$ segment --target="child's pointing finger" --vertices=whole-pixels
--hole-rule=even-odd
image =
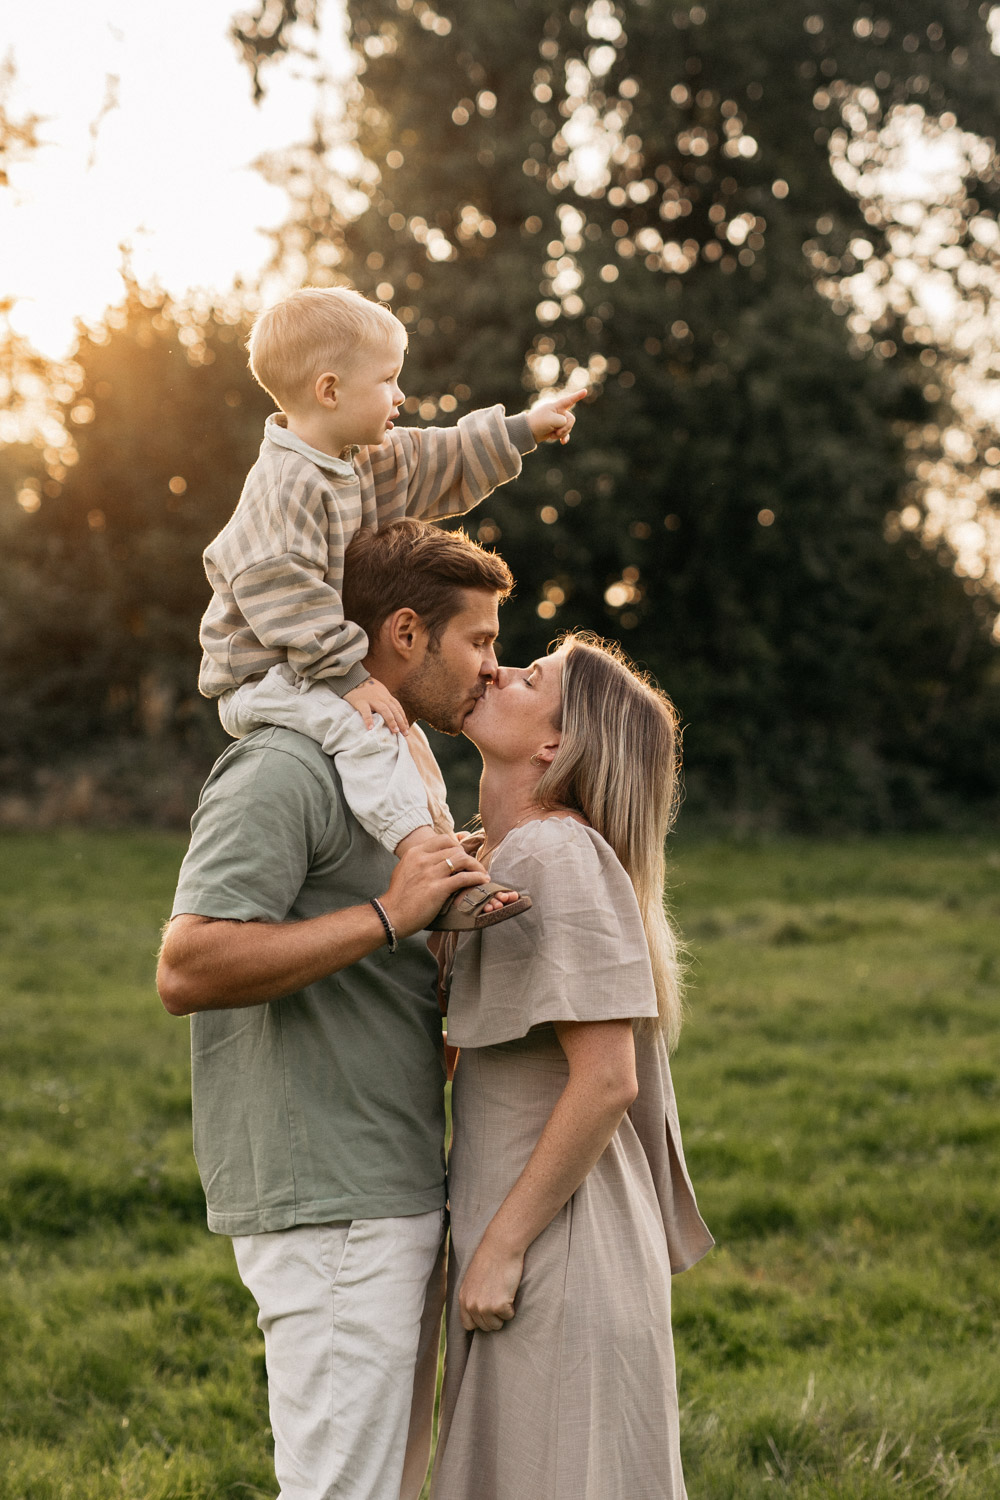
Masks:
[[[565,392],[554,400],[552,404],[558,409],[567,410],[590,393],[589,387],[584,387]]]

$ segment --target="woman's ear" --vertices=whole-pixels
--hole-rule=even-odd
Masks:
[[[548,766],[553,762],[560,745],[560,738],[555,738],[548,741],[540,747],[531,758],[533,764]]]

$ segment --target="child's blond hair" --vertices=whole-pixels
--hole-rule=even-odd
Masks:
[[[407,334],[403,326],[387,307],[369,300],[351,287],[301,288],[258,315],[247,343],[251,370],[256,380],[284,411],[303,402],[319,376],[327,370],[342,374],[361,350],[383,347],[400,338],[405,346]]]

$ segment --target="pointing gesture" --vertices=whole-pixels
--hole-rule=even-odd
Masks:
[[[576,420],[572,408],[589,393],[589,389],[585,387],[569,391],[540,403],[525,414],[536,443],[558,441],[563,444],[567,442]]]

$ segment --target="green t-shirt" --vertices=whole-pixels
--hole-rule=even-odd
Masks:
[[[217,1232],[238,1236],[325,1221],[415,1215],[444,1205],[444,1068],[440,1015],[434,992],[435,965],[419,935],[401,942],[394,956],[385,948],[289,996],[246,1008],[205,1011],[191,1016],[194,1149],[208,1204],[208,1226]],[[361,829],[346,806],[334,764],[313,741],[292,731],[267,727],[231,745],[214,766],[193,819],[191,843],[181,870],[172,913],[275,922],[302,920],[361,903],[386,889],[395,860]]]

